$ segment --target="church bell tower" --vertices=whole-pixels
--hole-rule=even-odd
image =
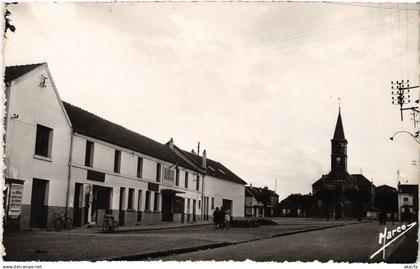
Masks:
[[[331,172],[340,178],[345,178],[343,177],[347,172],[347,141],[345,138],[343,126],[341,116],[341,110],[339,107],[339,112],[337,121],[333,138],[331,141]]]

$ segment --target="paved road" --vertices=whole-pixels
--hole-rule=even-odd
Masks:
[[[230,244],[270,237],[274,235],[313,229],[323,228],[338,225],[345,225],[358,222],[354,221],[330,221],[307,219],[281,219],[278,226],[264,226],[256,228],[234,228],[227,230],[213,230],[212,226],[187,227],[170,229],[111,234],[103,234],[91,229],[77,230],[58,232],[34,231],[8,234],[4,234],[4,243],[7,255],[4,260],[17,261],[26,261],[39,260],[43,261],[94,260],[99,260],[122,257],[133,256],[150,253],[163,252],[177,249],[188,248],[225,243]]]
[[[380,262],[380,254],[375,260],[370,260],[368,257],[381,247],[377,243],[379,232],[383,231],[383,227],[374,222],[360,224],[340,227],[316,231],[261,240],[219,248],[165,257],[163,260],[174,260],[178,261],[193,260],[211,260],[222,261],[227,260],[242,261],[246,259],[257,261],[303,261],[307,262],[316,260],[324,262],[331,260],[338,262]]]
[[[162,257],[156,259],[173,260],[239,260],[250,259],[258,261],[268,261],[272,260],[281,261],[287,260],[292,261],[296,260],[309,261],[317,259],[323,261],[331,259],[338,261],[367,261],[367,257],[377,249],[377,237],[379,232],[383,230],[383,226],[379,226],[376,222],[360,223],[356,221],[331,221],[304,219],[281,219],[278,226],[264,226],[256,228],[234,228],[227,230],[213,230],[212,226],[205,226],[131,232],[114,234],[104,234],[91,230],[75,230],[68,232],[52,232],[38,231],[4,234],[4,243],[7,255],[4,259],[10,261],[31,261],[35,260],[48,261],[68,261],[118,259],[142,260],[151,257]],[[196,249],[205,249],[216,245],[220,248],[200,251]],[[174,253],[186,253],[181,255],[169,256]],[[308,229],[319,229],[308,233]],[[226,247],[219,247],[227,244],[234,244]]]

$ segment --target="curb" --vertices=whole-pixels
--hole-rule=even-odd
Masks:
[[[94,259],[94,261],[105,261],[103,260],[112,261],[142,261],[153,258],[157,258],[164,257],[176,254],[183,254],[197,251],[202,250],[212,249],[241,244],[262,240],[279,237],[302,233],[316,231],[345,226],[360,224],[368,222],[369,221],[363,221],[359,222],[352,223],[346,224],[341,224],[333,225],[325,227],[319,227],[310,229],[300,230],[272,235],[267,237],[252,239],[243,241],[233,242],[234,243],[225,242],[206,244],[197,246],[181,248],[160,251],[150,252],[146,252],[137,254],[117,256],[104,258]]]
[[[179,226],[165,227],[157,227],[139,228],[133,228],[121,230],[120,229],[117,233],[137,232],[156,230],[164,230],[186,228],[197,227],[209,225],[212,225],[212,223],[202,223],[200,224],[195,224]],[[101,229],[97,231],[100,233],[102,233]]]

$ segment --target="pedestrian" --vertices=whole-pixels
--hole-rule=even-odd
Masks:
[[[381,226],[384,222],[384,213],[385,212],[381,211],[379,213],[379,223]]]
[[[395,216],[394,213],[391,213],[390,218],[391,223],[392,221],[392,225],[394,225],[395,220]]]
[[[385,226],[388,220],[388,214],[385,210],[383,219],[383,223]]]
[[[225,213],[224,219],[225,225],[223,225],[227,228],[229,228],[230,218],[230,212],[228,208]]]
[[[220,214],[219,209],[217,206],[213,213],[213,219],[214,225],[214,229],[216,229],[218,225],[219,221],[219,216]]]
[[[225,214],[226,210],[224,206],[222,206],[219,213],[219,219],[218,217],[219,226],[220,228],[224,228],[225,226]]]

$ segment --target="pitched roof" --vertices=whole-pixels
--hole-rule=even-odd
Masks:
[[[356,181],[358,187],[360,187],[371,188],[372,186],[374,187],[376,186],[363,175],[361,174],[351,174],[351,175]]]
[[[398,187],[398,191],[401,193],[414,193],[412,194],[418,193],[418,185],[416,184],[400,184]]]
[[[247,184],[246,182],[234,173],[219,162],[206,158],[206,174],[214,177],[241,184]],[[199,166],[201,167],[202,165],[202,156],[197,155],[186,151],[185,150],[181,150],[184,155],[186,156],[194,162]]]
[[[345,138],[343,126],[341,116],[341,111],[339,111],[338,117],[335,129],[333,140],[346,140]]]
[[[10,66],[6,67],[5,72],[4,82],[10,82],[33,70],[39,66],[43,64],[44,63],[39,63],[35,64],[22,65],[14,66]]]
[[[81,134],[117,145],[166,161],[179,165],[197,172],[197,169],[174,153],[165,145],[118,125],[93,114],[80,108],[65,102],[63,102],[65,108],[72,124],[74,131]]]
[[[379,185],[381,186],[377,186],[376,189],[377,193],[379,191],[383,191],[387,192],[388,191],[396,192],[397,191],[396,188],[386,185]]]
[[[268,187],[263,188],[250,186],[246,186],[246,189],[254,196],[256,196],[264,190],[268,192],[269,193],[271,194],[269,195],[275,196],[279,196],[276,192],[267,188]]]
[[[372,184],[372,182],[367,179],[364,175],[360,174],[350,174],[346,173],[346,180],[352,180],[356,181],[358,187],[368,187],[370,188]],[[333,174],[329,173],[330,174],[324,175],[314,183],[311,185],[314,186],[326,181],[330,181],[335,179]]]

